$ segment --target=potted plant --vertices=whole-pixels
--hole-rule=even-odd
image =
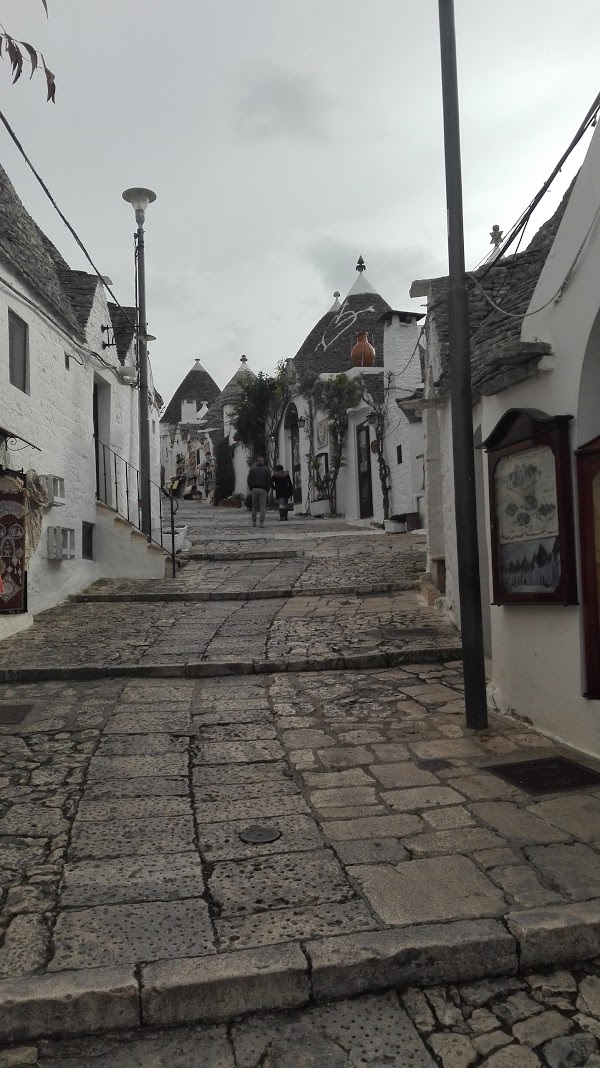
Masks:
[[[387,533],[397,533],[406,532],[407,528],[407,522],[406,524],[407,517],[405,513],[390,516],[390,518],[384,521],[384,528]]]

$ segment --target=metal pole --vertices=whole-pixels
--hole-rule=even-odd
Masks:
[[[151,537],[151,507],[149,406],[148,376],[146,298],[144,223],[144,212],[135,212],[138,220],[137,239],[138,273],[138,335],[137,346],[139,385],[139,441],[141,496],[141,530],[147,537]]]
[[[467,728],[484,729],[488,726],[476,506],[472,408],[469,316],[465,269],[462,184],[454,5],[453,0],[439,0],[439,13],[448,229],[449,277],[449,339],[451,386],[451,401],[459,592],[463,654],[466,720]]]

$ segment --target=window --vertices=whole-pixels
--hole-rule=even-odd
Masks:
[[[9,310],[8,314],[9,332],[9,376],[11,384],[25,393],[29,392],[28,342],[28,328],[26,323]]]
[[[94,536],[94,524],[84,521],[82,524],[82,559],[94,560],[93,548]]]
[[[64,356],[65,367],[68,371],[70,368],[70,358],[69,354],[65,351]]]
[[[402,453],[402,447],[401,445],[397,445],[396,449],[397,455],[397,464],[402,464],[403,460]]]
[[[156,425],[155,420],[152,420],[152,433],[156,433]]]

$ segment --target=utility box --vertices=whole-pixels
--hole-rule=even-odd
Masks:
[[[56,475],[47,474],[49,475],[40,476],[45,486],[48,497],[48,506],[61,506],[66,504],[65,487],[65,483],[64,478]]]
[[[76,554],[75,545],[75,529],[57,526],[52,526],[47,528],[47,555],[49,560],[57,560],[74,559]]]

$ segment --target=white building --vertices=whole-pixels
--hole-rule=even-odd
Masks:
[[[341,305],[337,292],[332,306],[311,331],[293,360],[298,382],[298,391],[285,414],[278,441],[279,460],[290,470],[294,484],[296,509],[326,515],[330,506],[319,492],[317,479],[310,477],[310,436],[312,432],[312,453],[322,472],[329,470],[332,450],[326,416],[323,411],[315,411],[312,426],[305,383],[343,373],[352,379],[364,382],[360,404],[348,411],[348,429],[344,460],[337,482],[337,510],[351,519],[383,520],[384,513],[378,450],[389,471],[385,473],[390,491],[390,515],[411,515],[414,525],[421,525],[423,518],[423,441],[419,403],[414,400],[421,388],[421,366],[418,346],[420,314],[393,310],[368,281],[362,257],[357,265],[358,277]],[[375,350],[374,367],[352,367],[351,353],[359,333],[364,331]],[[376,442],[378,430],[382,445],[379,451]],[[379,425],[374,424],[378,412]]]
[[[30,624],[33,614],[48,608],[100,578],[128,574],[164,574],[164,556],[135,530],[138,494],[133,481],[129,485],[132,524],[118,518],[117,510],[124,512],[128,481],[138,464],[138,394],[131,350],[135,326],[135,310],[108,306],[99,278],[71,269],[29,216],[4,171],[0,167],[0,334],[5,339],[0,348],[0,572],[4,593],[0,592],[0,637],[14,632]],[[159,482],[158,396],[150,389],[152,478]],[[27,474],[28,498],[20,491]],[[100,504],[97,495],[110,505]]]
[[[224,388],[212,403],[199,425],[200,431],[205,434],[210,456],[214,458],[217,447],[222,440],[227,439],[231,452],[235,478],[234,493],[246,495],[248,470],[251,459],[248,449],[237,440],[232,422],[236,407],[242,395],[240,385],[248,377],[254,377],[254,373],[248,365],[247,357],[243,354],[240,359],[240,366]]]
[[[502,710],[514,710],[543,731],[586,752],[600,756],[600,600],[598,574],[600,555],[600,234],[600,135],[597,130],[577,179],[553,217],[541,229],[525,252],[498,260],[489,272],[477,271],[481,286],[512,318],[493,309],[478,289],[470,289],[474,436],[476,464],[483,609],[487,651],[492,659],[491,700]],[[456,544],[450,414],[448,396],[448,340],[445,298],[447,278],[413,284],[412,295],[428,295],[425,395],[426,473],[430,578],[438,587],[441,605],[458,621]]]
[[[206,432],[200,429],[200,425],[210,406],[217,399],[220,389],[198,359],[196,359],[194,365],[176,390],[160,420],[160,440],[162,484],[169,487],[175,483],[175,492],[202,493],[204,489],[204,466],[207,461],[209,450]]]

